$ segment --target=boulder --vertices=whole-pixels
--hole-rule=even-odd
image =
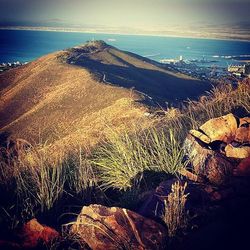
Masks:
[[[204,179],[208,179],[210,183],[217,185],[221,185],[226,183],[231,175],[232,175],[234,166],[233,162],[228,159],[222,154],[209,149],[203,144],[191,135],[188,135],[184,143],[184,149],[186,154],[190,161],[193,170],[200,180]]]
[[[250,146],[243,146],[235,147],[231,144],[228,144],[225,148],[225,152],[227,157],[233,158],[242,159],[250,157]]]
[[[59,233],[55,230],[49,227],[41,225],[36,219],[32,219],[27,223],[23,226],[18,234],[18,236],[20,243],[19,243],[22,249],[30,249],[35,248],[39,245],[42,244],[46,245],[53,241],[59,237]]]
[[[236,117],[232,114],[230,112],[230,114],[223,116],[217,118],[211,119],[205,123],[201,126],[200,127],[198,132],[191,131],[191,134],[198,138],[205,143],[209,144],[215,141],[222,141],[226,143],[229,143],[233,141],[235,137],[236,130],[238,127],[238,123]]]
[[[217,153],[213,153],[207,157],[204,170],[203,171],[203,175],[208,179],[211,184],[218,185],[222,185],[227,184],[233,174],[234,165],[225,157],[221,154]]]
[[[136,213],[126,209],[115,207],[107,207],[100,205],[92,205],[83,207],[76,221],[71,228],[71,233],[75,235],[81,241],[87,243],[90,248],[94,250],[100,250],[107,249],[111,250],[124,249],[136,249],[140,250],[149,249],[165,249],[165,241],[167,236],[167,232],[166,228],[152,220],[144,217]]]

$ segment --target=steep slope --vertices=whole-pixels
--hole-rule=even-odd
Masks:
[[[130,53],[121,51],[102,42],[91,42],[86,45],[47,55],[24,66],[0,74],[0,132],[7,132],[16,137],[23,138],[33,142],[50,142],[67,145],[77,142],[88,146],[96,143],[103,137],[103,133],[111,127],[120,129],[125,128],[139,120],[141,124],[149,122],[144,114],[147,108],[137,103],[145,101],[171,101],[188,97],[193,98],[209,88],[208,84],[180,75],[176,75],[164,69],[157,63]],[[138,92],[143,92],[143,95]]]
[[[76,140],[86,142],[85,144],[94,144],[108,126],[122,127],[125,122],[136,120],[143,116],[144,109],[135,106],[133,102],[139,98],[128,90],[102,84],[96,81],[87,70],[77,67],[61,63],[58,57],[63,56],[65,52],[59,52],[41,58],[38,60],[20,68],[11,70],[0,75],[1,88],[0,117],[0,122],[1,132],[6,131],[15,137],[23,138],[33,142],[44,141],[67,140],[68,144]]]

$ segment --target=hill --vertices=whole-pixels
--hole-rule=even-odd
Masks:
[[[87,44],[47,55],[26,65],[0,74],[0,92],[1,96],[0,107],[0,132],[7,132],[15,137],[23,138],[32,142],[55,142],[69,145],[78,141],[86,145],[93,145],[99,141],[106,129],[110,127],[123,128],[135,121],[141,120],[147,122],[145,115],[146,107],[138,103],[142,102],[150,104],[169,102],[174,102],[188,98],[194,98],[209,89],[210,85],[183,75],[174,73],[164,68],[158,63],[128,52],[121,51],[100,41],[86,43]]]
[[[173,104],[177,104],[188,98],[192,99],[195,98],[205,91],[210,89],[210,85],[206,82],[198,80],[184,74],[174,72],[167,68],[167,66],[130,52],[122,51],[101,41],[93,41],[81,46],[70,49],[67,62],[73,64],[86,68],[94,74],[98,80],[107,83],[126,88],[132,88],[136,91],[144,95],[146,103],[152,105],[158,104],[165,106],[166,102]]]

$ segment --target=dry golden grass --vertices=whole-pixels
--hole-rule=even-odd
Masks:
[[[90,72],[83,68],[63,63],[60,58],[67,52],[58,52],[41,58],[27,65],[20,68],[11,70],[0,75],[1,98],[0,103],[0,131],[8,131],[15,138],[22,138],[27,140],[34,144],[44,144],[54,152],[59,150],[67,150],[74,145],[80,145],[85,148],[91,147],[103,139],[106,129],[111,127],[123,129],[129,124],[134,123],[139,119],[141,123],[148,121],[144,116],[145,109],[134,102],[141,99],[132,90],[107,85],[97,82],[92,76]]]
[[[169,238],[170,237],[174,237],[179,229],[185,227],[186,223],[185,205],[186,203],[187,198],[188,194],[185,194],[185,190],[187,186],[187,182],[183,185],[178,181],[172,185],[171,192],[164,200],[165,210],[163,215],[162,218],[166,225],[167,225]]]

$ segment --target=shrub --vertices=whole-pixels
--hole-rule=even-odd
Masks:
[[[176,174],[180,168],[186,167],[186,162],[183,162],[184,152],[179,143],[175,138],[175,134],[172,130],[151,128],[139,133],[128,134],[128,133],[121,134],[114,132],[112,134],[108,139],[107,143],[102,144],[94,154],[94,157],[92,161],[99,169],[98,176],[102,182],[102,186],[105,188],[113,187],[122,190],[126,190],[132,186],[135,182],[134,179],[139,173],[143,174],[144,171],[149,170],[157,172],[161,172],[161,171],[172,174]]]
[[[246,83],[240,83],[238,87],[235,89],[229,84],[225,84],[215,87],[209,92],[207,96],[202,96],[199,101],[189,101],[187,106],[183,110],[182,112],[186,120],[188,121],[189,125],[188,127],[196,129],[205,122],[210,119],[224,115],[229,113],[240,107],[244,109],[246,113],[250,113],[250,86]]]

